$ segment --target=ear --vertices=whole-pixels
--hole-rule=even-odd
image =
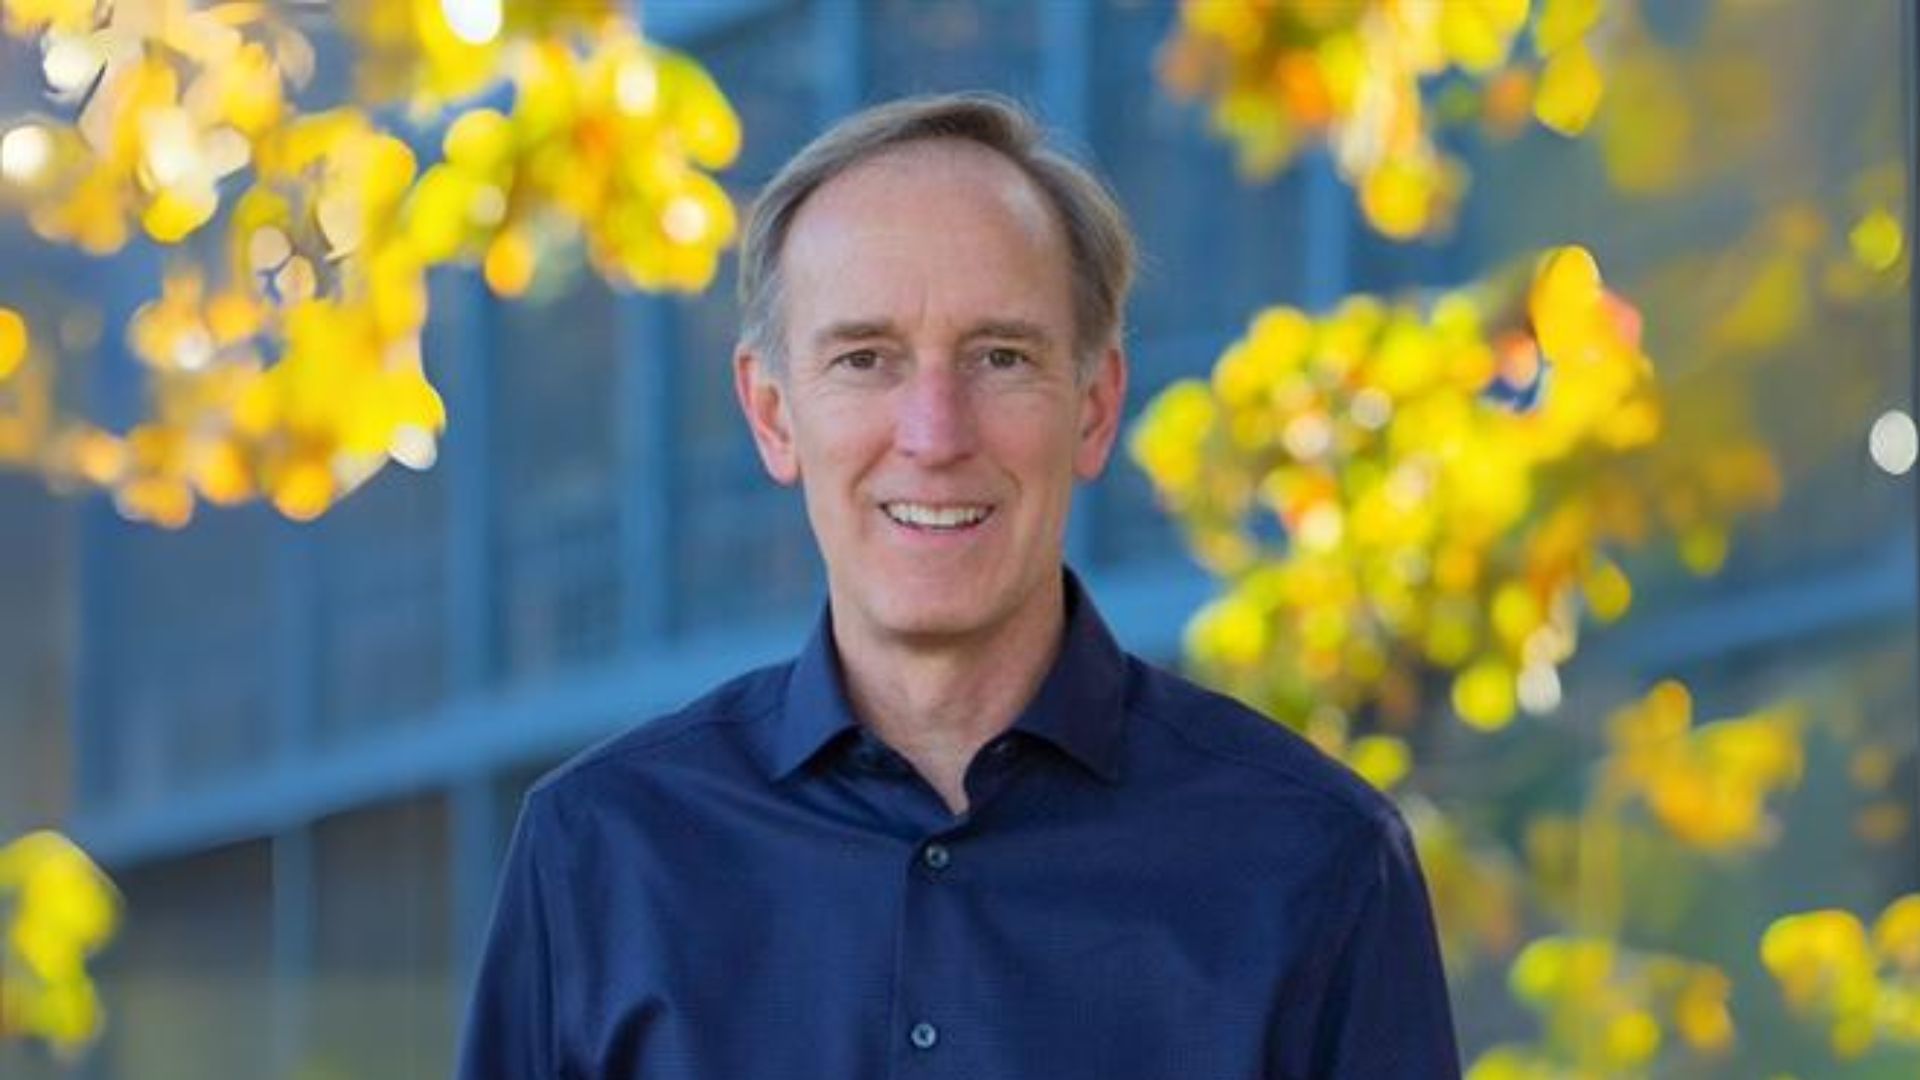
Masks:
[[[737,399],[748,424],[764,467],[772,479],[783,486],[791,486],[799,480],[799,466],[793,443],[792,426],[783,376],[767,358],[742,347],[734,356],[734,377]]]
[[[1117,343],[1104,350],[1086,384],[1080,391],[1080,426],[1074,460],[1074,472],[1081,480],[1092,481],[1103,471],[1117,436],[1124,407],[1128,375],[1127,359]]]

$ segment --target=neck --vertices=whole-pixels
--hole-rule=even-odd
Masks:
[[[849,700],[858,720],[916,766],[956,813],[965,810],[964,771],[981,746],[1008,728],[1035,694],[1058,654],[1065,620],[1065,596],[1060,577],[1055,575],[1050,586],[1006,621],[975,636],[932,639],[904,638],[836,620],[833,629]]]

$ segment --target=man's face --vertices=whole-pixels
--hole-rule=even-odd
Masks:
[[[1117,348],[1105,349],[1087,378],[1077,374],[1067,240],[1045,197],[1012,163],[976,144],[944,141],[911,144],[862,163],[823,186],[802,204],[783,251],[785,364],[746,351],[736,358],[736,386],[766,468],[781,484],[799,483],[826,563],[837,631],[923,644],[982,638],[1022,617],[1045,617],[1044,605],[1058,602],[1058,574],[1073,483],[1099,474],[1112,447],[1124,392],[1126,366]]]

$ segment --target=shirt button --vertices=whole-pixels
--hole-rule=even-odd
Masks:
[[[936,842],[927,844],[922,851],[922,862],[930,869],[938,871],[943,869],[951,862],[950,850],[944,845]]]
[[[912,1027],[909,1034],[910,1043],[916,1048],[922,1050],[928,1050],[934,1047],[938,1040],[938,1033],[934,1025],[926,1022],[919,1022]]]

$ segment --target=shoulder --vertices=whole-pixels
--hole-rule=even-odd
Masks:
[[[541,802],[557,810],[594,803],[624,793],[632,794],[650,778],[679,764],[730,768],[749,764],[746,731],[778,709],[793,662],[788,661],[755,669],[728,681],[675,710],[642,721],[582,751],[536,780],[525,795],[529,807]]]
[[[1128,705],[1136,723],[1165,734],[1169,742],[1198,757],[1219,781],[1241,789],[1252,802],[1283,802],[1290,813],[1309,812],[1348,833],[1357,831],[1379,841],[1405,831],[1397,810],[1385,795],[1301,735],[1239,701],[1130,655],[1132,693]]]

